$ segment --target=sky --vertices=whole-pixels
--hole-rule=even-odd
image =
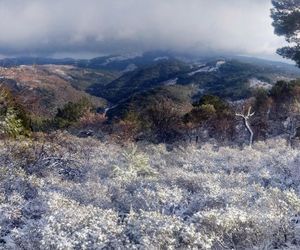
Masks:
[[[272,59],[281,59],[276,54],[275,50],[285,44],[284,39],[274,35],[270,16],[271,0],[0,0],[0,53],[1,57],[24,55],[63,57],[67,56],[80,57],[90,57],[109,54],[124,54],[155,50],[168,50],[195,54],[208,53],[229,53],[262,57]]]

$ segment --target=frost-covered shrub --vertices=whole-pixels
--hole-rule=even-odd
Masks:
[[[300,192],[299,170],[300,150],[289,148],[284,140],[277,139],[256,143],[251,150],[226,147],[218,148],[208,143],[200,148],[195,146],[179,147],[168,150],[165,145],[139,145],[124,147],[111,143],[102,143],[90,138],[80,139],[64,133],[58,133],[40,140],[0,141],[0,249],[186,249],[300,249]]]
[[[44,216],[43,221],[45,226],[42,229],[42,239],[41,244],[44,249],[51,249],[55,248],[62,249],[72,249],[76,248],[85,249],[100,249],[106,247],[112,247],[122,245],[122,226],[118,224],[118,214],[111,210],[103,210],[90,205],[86,206],[68,199],[60,195],[54,193],[48,195],[49,199],[48,204],[49,208],[48,213]]]
[[[113,171],[116,178],[124,181],[128,181],[132,179],[134,179],[140,176],[148,177],[149,176],[153,176],[155,175],[155,171],[149,166],[149,158],[146,154],[136,151],[138,150],[137,146],[132,146],[132,148],[122,154],[126,161],[126,163],[122,167],[118,166],[114,166],[114,170]]]
[[[126,223],[126,230],[125,232],[128,236],[131,242],[138,247],[147,248],[173,249],[178,248],[183,248],[191,246],[196,247],[207,249],[212,246],[212,240],[205,235],[195,231],[195,229],[192,225],[190,226],[186,225],[181,219],[175,216],[169,216],[160,214],[162,213],[152,212],[143,212],[138,214],[131,212],[128,217]]]

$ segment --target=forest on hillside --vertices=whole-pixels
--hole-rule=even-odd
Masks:
[[[280,80],[270,87],[253,89],[250,96],[240,101],[231,101],[215,95],[205,94],[195,99],[190,98],[193,92],[189,87],[172,85],[150,90],[143,96],[136,95],[109,110],[97,109],[95,104],[81,92],[78,99],[64,104],[49,115],[43,117],[29,109],[20,93],[2,85],[0,92],[1,121],[0,160],[0,248],[5,249],[298,249],[300,242],[299,216],[300,210],[299,190],[300,186],[299,114],[300,84],[298,80],[288,81]],[[252,143],[246,121],[254,135]]]
[[[276,35],[284,37],[288,45],[278,49],[278,54],[295,62],[297,66],[285,63],[226,53],[219,56],[209,51],[201,56],[169,51],[153,51],[128,55],[105,55],[90,59],[59,59],[40,57],[0,58],[0,250],[38,250],[159,249],[250,250],[300,249],[300,20],[300,0],[272,0],[271,15]],[[120,36],[131,36],[124,23]],[[73,39],[81,44],[81,35]],[[92,36],[88,36],[88,43],[92,42]],[[45,39],[42,46],[51,42]],[[0,55],[2,41],[0,33]]]

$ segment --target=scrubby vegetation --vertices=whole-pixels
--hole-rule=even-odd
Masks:
[[[300,153],[299,146],[300,124],[300,84],[298,80],[288,81],[279,81],[270,88],[259,88],[249,89],[250,96],[237,102],[207,93],[200,93],[195,85],[172,85],[162,86],[136,93],[108,109],[101,109],[84,96],[64,103],[56,108],[51,116],[43,117],[26,105],[18,92],[1,84],[0,93],[0,248],[7,249],[213,249],[300,249],[300,229],[299,225],[300,211]],[[255,112],[247,122],[254,134],[253,148],[248,147],[248,133],[242,121],[236,115]]]
[[[251,66],[251,58],[246,64],[235,60],[212,59],[203,64],[198,62],[182,62],[173,58],[156,60],[153,55],[112,63],[109,57],[78,61],[78,69],[72,60],[65,62],[70,66],[22,66],[15,68],[0,68],[2,75],[0,89],[0,249],[232,249],[300,249],[300,243],[300,149],[300,81],[293,78],[300,75],[290,66],[266,66],[265,61],[259,66]],[[128,67],[127,63],[137,63],[136,67]],[[85,91],[108,100],[90,96]],[[285,77],[279,74],[280,70],[286,73]],[[59,64],[63,61],[52,61]]]
[[[142,54],[104,56],[91,59],[58,59],[29,57],[1,59],[0,76],[0,250],[159,249],[250,250],[300,249],[300,69],[288,64],[241,56],[207,56],[193,56],[185,53],[156,51]],[[279,49],[278,54],[295,61],[300,67],[300,0],[272,0],[271,18],[277,35],[284,36],[290,46]],[[83,50],[84,40],[91,42],[90,53],[97,47],[94,37],[85,39],[77,34],[74,39],[78,46],[70,46],[70,54],[74,49]],[[110,50],[118,44],[117,40],[110,45],[105,45],[110,39],[96,39],[98,43]],[[201,42],[190,47],[190,53],[200,45],[205,53],[207,45]],[[126,39],[133,35],[127,28],[120,36]],[[41,53],[43,49],[30,50],[31,46],[26,43],[32,54]],[[5,53],[13,53],[13,45]],[[64,52],[58,48],[57,55]]]
[[[300,182],[300,151],[287,146],[286,140],[274,139],[255,144],[252,149],[247,148],[243,149],[224,147],[217,148],[211,144],[200,146],[175,147],[171,151],[164,145],[141,144],[122,147],[110,142],[102,143],[91,138],[81,139],[66,134],[56,133],[43,138],[18,141],[13,140],[1,141],[0,162],[1,179],[0,184],[0,244],[3,249],[171,249],[179,248],[188,249],[300,249],[300,230],[299,226],[300,200],[299,194]]]
[[[212,95],[203,95],[198,98],[193,97],[196,90],[186,86],[167,86],[151,90],[144,93],[135,95],[107,110],[99,110],[88,98],[82,98],[75,102],[70,101],[61,106],[52,117],[46,118],[33,113],[22,105],[21,101],[7,88],[3,86],[1,93],[1,117],[2,135],[16,137],[20,135],[26,136],[33,132],[50,132],[63,129],[77,135],[95,136],[102,139],[107,138],[116,141],[123,142],[144,140],[156,143],[169,143],[204,142],[213,139],[225,145],[242,144],[247,142],[248,135],[242,120],[237,118],[236,113],[244,113],[251,108],[254,114],[251,118],[250,124],[254,134],[254,140],[262,140],[281,135],[288,139],[291,144],[298,141],[300,133],[300,106],[299,102],[300,94],[300,84],[298,79],[293,81],[278,81],[271,89],[259,88],[253,89],[251,97],[234,102]]]
[[[300,229],[299,225],[300,209],[300,150],[297,144],[299,133],[299,81],[280,81],[270,89],[254,89],[251,98],[238,102],[231,102],[213,95],[204,95],[193,102],[191,98],[193,91],[187,87],[170,86],[148,92],[142,100],[133,98],[123,106],[113,118],[107,117],[105,113],[97,111],[87,99],[67,103],[58,109],[54,116],[38,124],[8,89],[3,88],[1,92],[0,187],[0,248],[7,249],[300,249]],[[249,122],[256,138],[252,148],[247,147],[248,135],[241,121],[236,118],[236,112],[246,112],[251,106],[256,113]]]

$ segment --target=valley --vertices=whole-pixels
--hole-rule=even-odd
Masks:
[[[164,0],[93,0],[87,1],[58,0],[2,0],[0,6],[0,250],[236,250],[300,250],[300,0]]]
[[[201,59],[185,58],[181,61],[174,56],[157,52],[136,56],[132,55],[127,57],[117,56],[98,58],[86,60],[38,58],[2,59],[0,62],[3,66],[0,72],[2,83],[17,91],[33,89],[37,92],[50,91],[44,95],[57,95],[58,106],[67,100],[74,101],[80,96],[88,96],[83,92],[88,92],[90,98],[100,106],[105,106],[105,100],[115,105],[134,95],[158,88],[162,88],[169,85],[186,86],[195,89],[195,93],[212,94],[231,100],[247,98],[254,83],[253,80],[269,87],[279,80],[291,80],[300,77],[300,70],[291,65],[252,58],[241,57],[224,59],[203,58]],[[64,94],[59,93],[61,89],[65,89]],[[132,67],[132,70],[127,70]]]

